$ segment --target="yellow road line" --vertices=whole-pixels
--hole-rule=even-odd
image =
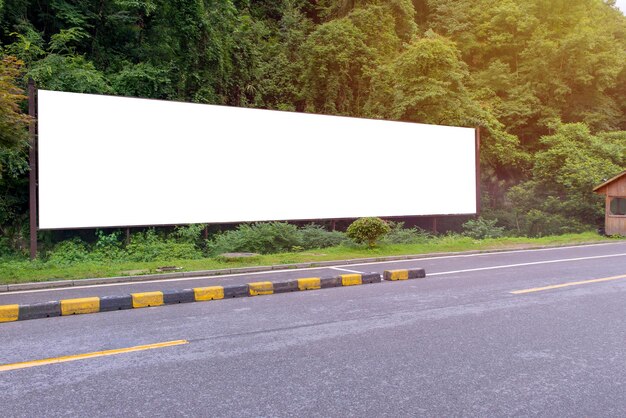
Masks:
[[[522,294],[542,291],[556,289],[566,287],[588,284],[594,283],[605,282],[614,280],[625,279],[626,275],[621,275],[619,276],[615,276],[603,278],[572,282],[560,284],[533,288],[513,291],[509,293],[516,294]]]
[[[117,349],[74,355],[30,361],[1,365],[0,366],[0,372],[13,370],[40,366],[86,359],[91,358],[114,355],[138,351],[188,344],[188,340],[176,340],[165,342]]]

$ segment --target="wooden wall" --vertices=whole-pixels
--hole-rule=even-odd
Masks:
[[[620,216],[610,215],[610,211],[609,206],[611,197],[619,197],[626,198],[626,176],[624,176],[609,184],[598,191],[606,194],[606,207],[605,226],[606,234],[611,235],[622,235],[626,236],[626,216]]]

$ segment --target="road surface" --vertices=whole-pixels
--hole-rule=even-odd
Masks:
[[[626,416],[626,241],[609,244],[344,266],[349,270],[368,272],[396,268],[425,267],[426,279],[302,292],[0,324],[0,403],[3,416],[45,417],[62,416],[394,416]],[[265,274],[235,276],[100,287],[0,294],[0,304],[33,302],[64,298],[178,288],[264,280]],[[97,352],[101,355],[55,364],[28,363],[3,369],[2,365]],[[174,345],[101,356],[103,351],[181,340]],[[306,277],[302,271],[287,271],[271,278]],[[342,273],[334,268],[306,272],[320,276]]]

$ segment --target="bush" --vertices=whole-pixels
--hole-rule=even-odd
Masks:
[[[130,261],[152,261],[161,260],[165,261],[175,259],[195,259],[203,257],[201,253],[192,243],[182,243],[171,240],[160,238],[152,228],[144,232],[135,233],[131,237],[130,243],[126,247],[127,259]]]
[[[181,242],[195,244],[197,245],[201,243],[202,237],[202,233],[206,226],[206,224],[192,224],[187,226],[177,227],[174,234],[178,242]]]
[[[96,241],[94,245],[92,253],[88,257],[95,261],[107,261],[124,259],[126,255],[122,247],[122,243],[120,240],[120,232],[114,232],[110,234],[106,234],[100,230],[96,230]]]
[[[385,235],[384,242],[391,244],[414,244],[423,243],[429,240],[431,237],[430,233],[422,229],[416,227],[414,228],[404,228],[404,222],[388,222],[390,229],[389,233]]]
[[[367,243],[370,248],[375,247],[377,241],[385,235],[390,232],[390,228],[388,224],[380,218],[372,217],[359,218],[351,224],[346,231],[348,237],[354,240],[356,243],[361,244]]]
[[[580,221],[556,214],[547,213],[539,210],[533,209],[528,212],[522,219],[523,230],[528,237],[538,237],[571,233],[582,232],[590,228],[584,225]]]
[[[490,220],[480,217],[475,220],[470,220],[463,224],[463,235],[476,239],[497,238],[504,236],[504,228],[495,226],[498,221],[497,219]]]
[[[0,258],[5,257],[13,256],[15,253],[13,249],[11,247],[10,242],[8,238],[3,236],[0,236]]]
[[[75,239],[64,241],[57,244],[52,251],[48,253],[48,261],[53,264],[64,265],[68,265],[80,262],[87,261],[89,258],[89,254],[86,243],[76,237]]]
[[[283,222],[266,222],[268,223],[242,224],[235,230],[227,231],[221,234],[216,235],[207,245],[209,253],[215,255],[230,252],[251,252],[267,254],[291,251],[294,247],[301,246],[299,231],[296,226]]]
[[[299,230],[300,241],[302,249],[325,248],[339,245],[346,241],[347,237],[344,233],[337,231],[329,231],[318,225],[311,224],[305,226]]]

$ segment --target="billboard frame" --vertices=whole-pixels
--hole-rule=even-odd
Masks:
[[[37,236],[39,230],[38,219],[38,93],[37,87],[32,77],[28,82],[29,134],[29,219],[30,241],[30,259],[34,260],[37,256]],[[433,219],[433,230],[436,230],[436,221],[438,217],[463,216],[479,216],[481,211],[480,164],[480,149],[481,135],[480,126],[474,127],[475,135],[475,155],[476,213],[417,215],[382,216],[388,219],[411,217],[429,217]],[[130,228],[161,227],[169,227],[186,224],[143,224],[145,225],[115,226],[93,226],[85,227],[53,228],[53,230],[84,230],[102,228],[108,228],[125,229],[128,240]],[[334,221],[356,219],[347,217],[339,218],[290,219],[288,221],[299,222],[330,220],[334,226]],[[208,222],[205,224],[235,224],[249,221],[227,222],[228,223]],[[136,97],[122,96],[117,97],[138,99]]]

